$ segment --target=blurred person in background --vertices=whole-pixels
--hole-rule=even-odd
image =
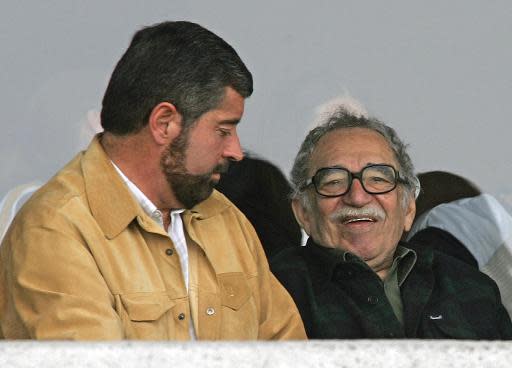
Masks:
[[[253,154],[246,153],[241,161],[232,163],[227,172],[223,174],[216,188],[230,199],[245,215],[254,227],[262,243],[266,254],[269,259],[286,247],[301,246],[302,236],[301,230],[295,219],[291,207],[289,196],[291,192],[291,185],[278,167],[266,160],[257,157]]]

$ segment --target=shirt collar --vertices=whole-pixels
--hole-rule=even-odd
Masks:
[[[163,222],[162,213],[156,206],[120,169],[113,161],[110,161],[137,201],[139,203],[146,214],[163,227]],[[172,217],[182,213],[186,210],[184,209],[175,209],[170,212],[170,216]]]
[[[154,212],[158,210],[151,200],[149,200],[145,194],[127,177],[113,161],[110,161],[123,181],[128,187],[131,192],[134,196],[134,197],[141,206],[148,216],[152,216]]]
[[[393,263],[391,267],[390,272],[396,270],[397,276],[398,286],[401,286],[405,280],[412,270],[415,264],[417,259],[417,255],[415,251],[404,246],[399,244],[396,250],[394,257]]]

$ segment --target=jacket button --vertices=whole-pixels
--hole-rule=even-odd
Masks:
[[[165,250],[166,255],[170,256],[173,255],[174,252],[173,249],[169,248]]]
[[[367,302],[372,305],[374,305],[378,304],[379,300],[378,297],[374,296],[370,296],[367,298]]]
[[[184,320],[185,318],[185,314],[184,313],[180,313],[178,316],[179,321],[180,320]]]
[[[211,307],[210,307],[206,309],[206,314],[210,316],[214,314],[215,314],[215,309]]]

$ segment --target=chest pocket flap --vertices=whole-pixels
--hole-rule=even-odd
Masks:
[[[239,272],[235,272],[231,273],[226,273],[217,275],[221,291],[221,304],[234,310],[238,310],[241,306],[249,300],[251,293],[244,274]]]
[[[126,310],[129,317],[132,321],[153,321],[158,319],[166,312],[173,307],[174,304],[165,293],[134,293],[132,294],[128,294],[120,295],[122,303]]]

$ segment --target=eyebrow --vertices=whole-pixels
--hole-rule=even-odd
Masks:
[[[219,122],[218,125],[224,124],[233,125],[238,125],[240,123],[241,119],[227,119]]]
[[[373,165],[389,165],[393,167],[394,167],[394,164],[390,163],[382,162],[368,162],[362,167],[364,168]],[[322,167],[319,169],[326,168],[340,168],[349,170],[345,167],[345,166],[337,164],[330,166]]]

